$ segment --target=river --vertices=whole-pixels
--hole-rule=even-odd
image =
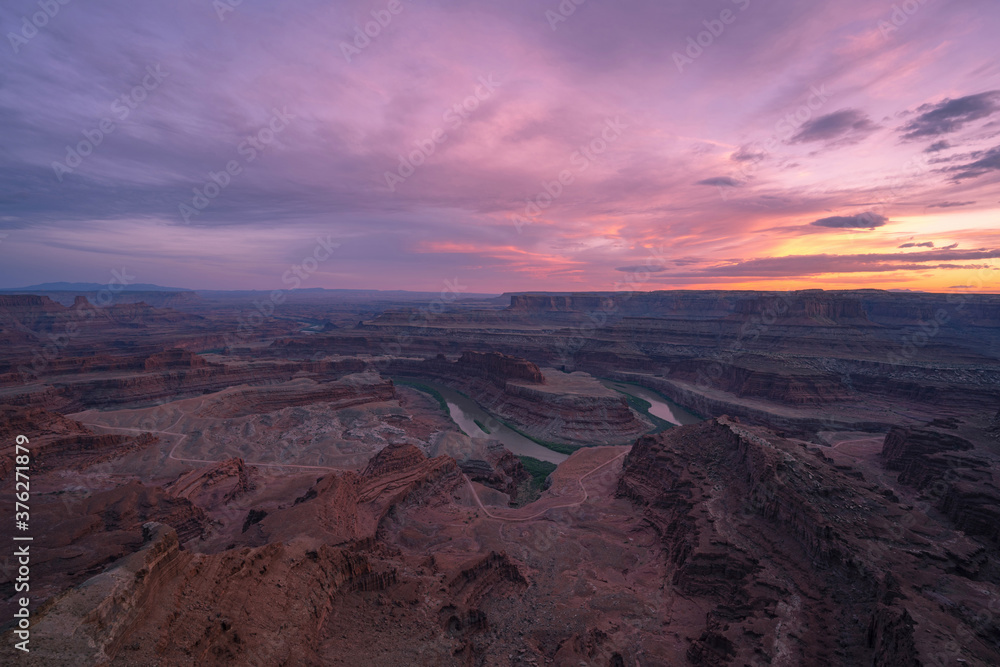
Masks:
[[[603,381],[605,386],[621,393],[626,393],[649,402],[652,406],[648,411],[653,415],[675,425],[684,425],[698,423],[702,420],[682,407],[652,390],[640,386],[612,381]]]
[[[469,437],[495,439],[501,441],[507,449],[516,455],[527,456],[540,460],[558,464],[566,460],[568,456],[540,445],[505,426],[489,415],[473,400],[444,385],[421,379],[422,383],[435,389],[444,397],[453,420]],[[487,434],[476,422],[477,420],[489,430]]]
[[[501,441],[507,449],[516,455],[527,456],[540,460],[558,464],[566,460],[568,456],[544,447],[504,425],[490,415],[472,399],[444,385],[426,380],[420,382],[438,391],[446,401],[451,418],[469,437],[495,439]],[[627,393],[651,403],[650,413],[672,424],[679,425],[698,423],[702,420],[680,406],[652,390],[634,385],[610,381],[603,381],[606,387],[622,393]],[[488,434],[479,424],[490,430]]]

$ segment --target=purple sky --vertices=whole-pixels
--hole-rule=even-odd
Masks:
[[[291,286],[286,273],[297,265],[302,287],[440,290],[455,282],[467,291],[711,288],[867,287],[998,291],[1000,244],[1000,5],[994,0],[823,3],[803,0],[633,1],[586,0],[565,17],[557,0],[288,2],[180,0],[165,3],[71,0],[47,18],[36,0],[7,0],[0,9],[0,286],[56,281],[106,282],[122,267],[139,282],[192,288],[275,289]],[[374,15],[387,24],[366,42],[355,38]]]

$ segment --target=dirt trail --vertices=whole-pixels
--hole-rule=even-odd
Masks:
[[[220,463],[222,460],[207,460],[176,457],[174,451],[188,435],[167,430],[139,429],[86,422],[80,422],[84,425],[112,430],[142,433],[155,433],[180,437],[168,453],[168,458],[176,461],[190,463],[211,464]],[[292,464],[283,464],[256,462],[246,462],[246,464],[258,467],[291,468],[302,469],[312,469],[332,471],[342,471],[346,469],[321,466],[312,466]],[[174,428],[185,415],[181,415],[169,428]]]
[[[528,516],[504,516],[491,513],[483,504],[470,480],[466,477],[467,483],[480,509],[490,518],[510,522],[520,522],[529,521],[539,517],[551,510],[580,506],[589,498],[589,493],[583,483],[584,479],[624,457],[629,452],[626,450],[585,473],[579,476],[576,481],[583,492],[583,499],[567,504],[551,505],[547,503],[557,502],[559,498],[543,497],[524,507],[512,511],[520,513],[534,509],[542,504],[543,508]]]
[[[563,504],[551,504],[560,500],[553,497],[543,497],[524,507],[512,511],[516,515],[498,515],[490,512],[482,502],[474,486],[468,476],[463,476],[479,508],[490,518],[508,522],[523,522],[533,520],[552,510],[579,506],[588,500],[589,494],[583,482],[588,477],[625,456],[629,452],[626,450],[579,476],[576,481],[584,495],[579,501]],[[80,422],[85,425],[109,430],[139,433],[153,433],[178,437],[168,454],[168,459],[180,462],[210,465],[222,462],[221,460],[211,460],[177,457],[174,453],[188,435],[173,430],[187,414],[183,413],[166,430],[142,429],[114,426],[91,422]],[[254,462],[246,461],[246,465],[259,467],[286,468],[342,472],[348,469],[323,466]],[[534,510],[534,513],[527,516],[521,516],[524,512]]]

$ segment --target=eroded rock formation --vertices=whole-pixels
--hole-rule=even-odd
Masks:
[[[686,654],[691,665],[738,665],[784,658],[795,664],[886,665],[932,664],[947,643],[969,635],[978,637],[969,653],[984,661],[1000,655],[995,618],[985,625],[969,623],[962,607],[983,604],[975,579],[954,574],[957,563],[974,568],[981,549],[957,533],[951,539],[966,543],[960,550],[947,546],[947,539],[932,541],[898,525],[899,507],[818,452],[771,434],[722,418],[640,439],[628,457],[618,491],[637,504],[660,537],[660,547],[670,564],[667,582],[694,604],[709,607],[704,624]],[[954,601],[948,608],[939,604],[942,594]]]
[[[1000,547],[1000,479],[995,462],[974,452],[974,444],[965,439],[937,428],[903,428],[895,427],[886,436],[881,454],[886,469],[898,471],[898,481],[923,493],[923,497],[952,521],[953,525],[967,534],[982,537]]]
[[[477,355],[470,353],[451,363],[444,356],[423,360],[405,359],[391,360],[385,364],[386,371],[395,374],[437,379],[470,395],[488,411],[537,439],[556,443],[577,444],[614,444],[627,442],[636,436],[651,429],[652,425],[631,410],[625,398],[617,392],[607,389],[592,377],[584,373],[567,374],[553,369],[540,370],[528,361],[499,355]],[[471,366],[473,373],[465,372]]]
[[[39,650],[25,664],[414,664],[755,665],[759,664],[994,665],[1000,662],[997,413],[1000,300],[992,296],[896,295],[863,289],[844,293],[675,292],[623,295],[514,295],[509,304],[454,305],[424,322],[399,308],[335,304],[307,294],[291,294],[281,313],[250,330],[240,324],[255,296],[237,301],[128,295],[104,307],[97,298],[0,296],[0,440],[0,492],[11,492],[11,437],[25,433],[32,447],[32,596]],[[543,441],[624,445],[580,449],[551,474],[551,487],[526,507],[509,506],[525,470],[508,450],[462,435],[434,400],[388,380],[396,373],[438,380],[471,396],[515,427]],[[632,438],[648,429],[618,394],[603,389],[594,377],[621,379],[654,389],[705,415],[739,414],[640,438],[620,468]],[[14,582],[7,572],[0,579],[0,612],[10,619]],[[17,660],[5,640],[0,662]]]
[[[540,369],[534,364],[524,359],[498,353],[483,353],[467,351],[463,353],[456,363],[462,373],[469,376],[477,376],[489,380],[501,388],[505,387],[507,382],[512,380],[538,384],[545,384],[545,379]]]

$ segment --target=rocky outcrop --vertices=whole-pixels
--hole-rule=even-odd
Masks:
[[[949,453],[954,454],[971,450],[975,447],[967,439],[934,430],[893,427],[885,437],[881,457],[887,469],[901,472],[899,478],[901,482],[920,489],[925,488],[936,479],[942,479],[948,470],[955,467],[956,463],[968,461],[965,457],[945,456]]]
[[[489,598],[513,595],[527,587],[528,583],[517,566],[504,552],[492,552],[464,567],[450,580],[451,598],[469,607],[478,607]]]
[[[705,624],[688,648],[687,661],[699,665],[752,665],[753,656],[784,656],[794,664],[860,665],[924,665],[960,634],[990,632],[978,624],[954,630],[968,621],[957,606],[942,609],[936,591],[949,590],[952,597],[966,595],[965,605],[982,604],[973,582],[956,574],[948,563],[956,554],[949,546],[932,544],[907,530],[894,529],[886,519],[899,511],[876,489],[860,484],[852,472],[769,432],[724,418],[641,438],[626,459],[618,493],[636,503],[659,536],[661,549],[670,564],[667,583],[698,606],[709,606]]]
[[[395,389],[391,381],[374,374],[367,373],[346,376],[336,381],[319,383],[310,379],[299,379],[278,386],[258,387],[237,387],[226,393],[211,406],[204,410],[203,415],[218,418],[226,418],[279,411],[284,408],[317,403],[332,403],[341,408],[368,403],[392,400],[395,396]]]
[[[221,390],[238,385],[263,386],[279,384],[307,374],[315,382],[326,383],[349,374],[365,375],[366,362],[358,359],[312,361],[308,362],[255,362],[226,365],[206,362],[197,355],[187,352],[168,352],[166,357],[158,355],[87,360],[75,357],[53,363],[46,368],[53,373],[65,373],[69,376],[46,377],[44,382],[26,386],[18,376],[16,385],[0,392],[0,404],[30,406],[65,412],[79,411],[88,408],[151,402],[181,395],[197,395]]]
[[[467,351],[463,353],[456,363],[459,372],[469,376],[480,377],[489,381],[501,388],[505,387],[508,381],[520,381],[538,384],[545,384],[545,379],[540,369],[534,364],[524,359],[499,353],[483,353]]]
[[[105,572],[94,577],[78,588],[72,589],[52,606],[40,612],[32,624],[30,651],[17,659],[18,664],[54,666],[105,664],[120,650],[122,638],[135,623],[149,615],[149,602],[162,588],[167,581],[190,562],[191,556],[180,551],[177,534],[168,526],[152,522],[143,526],[144,545],[135,553],[119,561]]]
[[[92,466],[118,459],[132,453],[137,452],[152,446],[159,442],[159,437],[148,432],[138,435],[105,434],[101,435],[78,435],[53,439],[34,449],[34,463],[36,470],[43,471],[58,469],[83,470]]]
[[[421,465],[427,459],[424,455],[415,445],[401,444],[391,444],[380,451],[370,460],[362,476],[369,478],[376,478],[386,475],[397,474]]]
[[[54,331],[64,315],[66,309],[46,296],[30,295],[8,295],[0,294],[0,330],[5,331],[9,330],[25,332],[45,333]]]
[[[166,525],[146,524],[146,546],[69,593],[39,615],[33,628],[32,651],[23,664],[54,665],[104,664],[318,664],[323,624],[342,592],[379,590],[395,580],[395,574],[378,572],[364,555],[321,546],[313,550],[301,545],[272,544],[256,549],[239,549],[211,555],[192,555],[178,550],[178,538]],[[267,604],[247,604],[247,600],[267,600]],[[219,612],[205,615],[209,606]]]
[[[620,444],[650,430],[652,426],[631,410],[624,396],[605,388],[592,378],[584,374],[569,376],[551,368],[548,373],[550,380],[545,387],[518,383],[508,383],[506,391],[502,393],[483,391],[476,395],[477,401],[492,413],[510,422],[530,435],[544,441],[573,444]]]
[[[218,554],[198,556],[165,593],[172,595],[159,597],[167,606],[135,627],[123,639],[118,658],[125,665],[131,660],[148,660],[154,656],[160,664],[189,664],[196,655],[198,664],[319,664],[324,622],[333,613],[341,595],[351,590],[374,590],[379,574],[367,556],[321,545],[313,549],[300,543],[286,545],[277,543],[254,549],[235,549]],[[189,603],[210,599],[218,613],[206,616],[201,604]],[[246,605],[247,599],[268,600],[267,604]]]
[[[889,470],[898,471],[898,481],[922,492],[931,504],[950,518],[955,526],[967,534],[981,537],[1000,547],[1000,484],[995,465],[981,455],[972,452],[974,445],[964,438],[933,428],[896,428],[892,429],[885,438],[881,455],[884,466]]]
[[[0,485],[6,480],[9,472],[13,469],[14,439],[18,434],[28,438],[31,452],[33,472],[46,472],[54,470],[80,471],[101,463],[112,461],[155,445],[159,441],[158,437],[148,433],[137,435],[107,434],[96,434],[80,423],[44,409],[18,406],[0,405],[0,440],[9,444],[0,460]]]
[[[535,312],[580,312],[617,309],[623,301],[622,296],[611,294],[606,295],[592,294],[510,294],[510,310],[514,311]]]
[[[232,458],[185,474],[163,488],[173,496],[190,500],[197,505],[203,507],[213,507],[228,504],[245,496],[257,487],[258,470],[251,466],[247,466],[242,458]]]
[[[67,638],[51,642],[38,655],[39,664],[79,664],[80,655],[96,662],[110,661],[114,664],[320,664],[328,621],[345,613],[345,596],[367,609],[371,598],[401,585],[400,568],[382,559],[393,552],[375,544],[381,521],[421,507],[447,504],[464,481],[451,458],[427,459],[412,445],[399,445],[382,452],[363,475],[348,473],[323,477],[296,502],[272,511],[254,510],[247,516],[245,541],[220,553],[196,554],[180,550],[176,531],[146,526],[145,545],[139,544],[103,574],[85,582],[36,615],[43,639],[72,627]],[[239,480],[243,462],[233,460],[182,476],[164,493],[127,485],[82,500],[73,514],[97,517],[107,540],[147,513],[141,508],[154,508],[159,517],[184,532],[185,522],[176,510],[190,504],[188,497],[200,499],[219,495],[234,479]],[[460,616],[475,626],[476,604],[489,604],[490,592],[526,585],[516,566],[502,554],[470,565],[443,582],[464,608]],[[373,631],[347,618],[336,623],[362,635]],[[418,604],[412,581],[397,594]],[[9,643],[4,643],[0,659],[10,658]],[[71,532],[65,524],[58,527],[63,537]]]
[[[450,430],[433,434],[425,449],[429,456],[450,456],[455,460],[463,473],[472,481],[497,490],[506,495],[513,504],[530,495],[531,490],[525,486],[531,478],[520,458],[505,448],[501,441],[484,438],[472,438],[463,433]]]
[[[170,525],[175,540],[185,542],[199,538],[207,531],[209,521],[203,510],[186,499],[173,497],[161,488],[101,475],[90,477],[78,476],[61,469],[55,472],[31,471],[31,527],[33,540],[30,545],[31,595],[33,610],[43,608],[46,602],[104,570],[108,564],[130,556],[144,547],[143,526],[150,521]],[[15,600],[14,579],[17,570],[0,571],[0,613],[12,612]],[[44,491],[54,478],[58,480],[57,491]]]
[[[671,370],[671,378],[692,384],[709,383],[715,388],[740,398],[745,397],[759,398],[779,404],[797,406],[828,406],[832,403],[853,399],[853,394],[839,376],[813,372],[797,372],[779,368],[752,368],[736,362],[715,366],[705,360],[691,360],[674,364]]]
[[[200,537],[208,526],[208,520],[204,512],[187,499],[173,496],[158,487],[150,487],[137,482],[131,482],[92,495],[83,500],[80,509],[84,516],[99,517],[105,531],[132,530],[151,520],[167,524],[175,530],[181,543]]]
[[[18,435],[24,435],[32,439],[43,440],[47,438],[90,435],[91,433],[83,424],[59,414],[36,407],[26,407],[6,405],[0,405],[0,440],[7,444]]]
[[[350,472],[323,476],[290,506],[271,511],[242,536],[238,543],[254,546],[277,540],[289,540],[300,534],[308,534],[329,544],[342,545],[374,538],[384,520],[391,514],[397,514],[422,504],[442,504],[465,482],[453,459],[444,456],[428,459],[415,445],[395,444],[387,447],[374,457],[361,475]]]
[[[442,606],[438,613],[442,628],[449,636],[462,642],[461,648],[455,654],[466,656],[467,660],[482,653],[482,644],[489,641],[487,633],[490,629],[489,616],[483,609],[493,602],[521,594],[528,587],[528,583],[516,564],[503,552],[491,552],[487,555],[461,565],[459,570],[448,583],[447,603]]]
[[[622,655],[614,650],[607,633],[597,628],[593,628],[588,631],[574,635],[567,641],[563,642],[555,656],[555,663],[560,664],[575,665],[579,664],[608,666],[609,667],[625,667],[626,663]]]
[[[531,477],[518,457],[505,448],[501,442],[493,440],[486,442],[483,458],[468,458],[458,462],[462,471],[473,481],[495,489],[505,494],[512,499],[516,499],[525,484]]]
[[[822,290],[807,290],[796,293],[792,297],[776,301],[774,296],[755,295],[748,298],[736,300],[733,309],[734,314],[745,316],[754,316],[773,310],[775,315],[798,320],[831,322],[841,326],[854,326],[870,324],[862,293],[827,293]]]

